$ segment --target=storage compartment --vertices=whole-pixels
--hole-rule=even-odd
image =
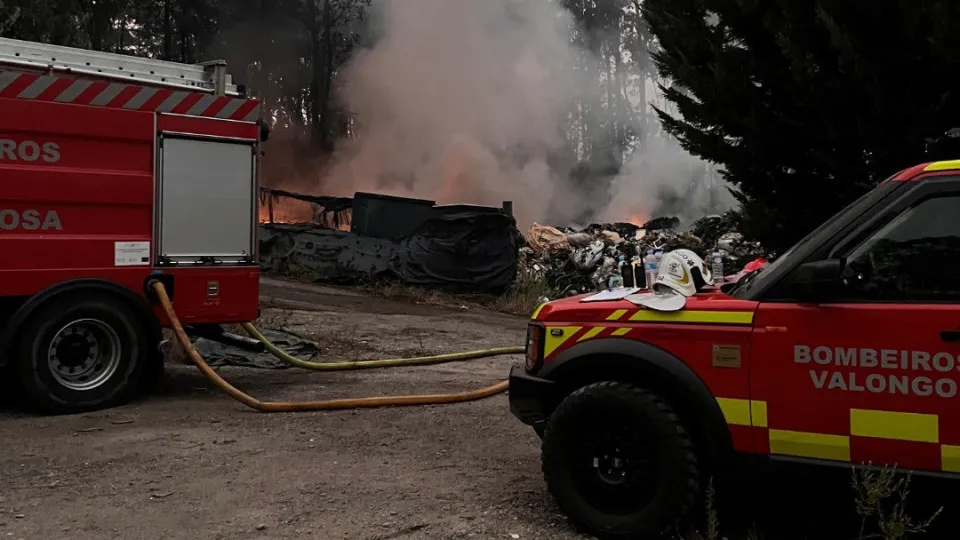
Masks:
[[[157,245],[159,264],[250,264],[256,262],[256,141],[221,140],[162,135],[159,147]]]

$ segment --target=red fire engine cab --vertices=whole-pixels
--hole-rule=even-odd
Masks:
[[[576,297],[549,302],[536,311],[529,325],[526,364],[511,371],[509,397],[513,413],[541,434],[544,478],[562,510],[585,528],[606,537],[651,537],[686,517],[711,477],[729,471],[734,457],[751,454],[778,459],[847,466],[872,463],[939,475],[960,475],[960,265],[960,160],[921,164],[892,176],[809,234],[771,264],[729,285],[705,290],[689,298],[679,312],[645,310],[626,299],[592,302]]]
[[[119,404],[162,375],[161,329],[168,321],[151,300],[147,283],[156,278],[165,285],[184,324],[201,325],[255,320],[258,308],[257,209],[258,169],[262,127],[260,103],[234,84],[223,61],[191,65],[0,38],[0,362],[5,377],[35,407],[46,412],[76,412]]]

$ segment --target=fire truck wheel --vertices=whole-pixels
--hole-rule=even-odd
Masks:
[[[22,328],[19,345],[18,378],[25,396],[32,406],[46,413],[74,413],[109,407],[126,401],[137,389],[149,360],[146,328],[137,313],[122,300],[107,295],[78,292],[52,300],[34,313]]]
[[[542,464],[545,481],[562,511],[578,525],[596,536],[612,538],[657,536],[677,525],[688,515],[699,493],[698,464],[691,439],[673,410],[654,393],[631,384],[618,382],[600,382],[583,387],[570,394],[557,408],[549,419],[542,445]]]

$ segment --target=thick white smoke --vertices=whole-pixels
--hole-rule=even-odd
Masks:
[[[567,177],[575,163],[561,157],[573,155],[565,134],[577,101],[601,92],[600,81],[592,79],[594,70],[573,69],[584,64],[584,52],[570,44],[573,17],[551,0],[373,0],[383,33],[372,49],[359,51],[339,76],[339,97],[357,117],[356,137],[340,145],[331,166],[322,174],[323,193],[349,196],[353,191],[369,191],[434,199],[441,203],[466,203],[496,205],[511,199],[521,227],[533,221],[569,221],[598,206],[573,190]],[[696,161],[670,141],[665,148],[651,148],[635,155],[610,187],[613,202],[596,217],[619,222],[633,215],[649,216],[656,208],[659,188],[689,181],[689,177],[674,174]]]

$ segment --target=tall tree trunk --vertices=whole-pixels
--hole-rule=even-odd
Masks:
[[[168,60],[172,60],[174,55],[174,35],[172,6],[173,0],[164,0],[162,9],[163,27],[163,38],[162,47],[163,59]]]
[[[90,22],[88,26],[88,30],[91,48],[98,51],[103,51],[104,42],[103,38],[103,34],[106,27],[103,20],[106,15],[104,7],[101,2],[93,2],[90,11]]]
[[[334,35],[336,20],[332,11],[331,0],[324,0],[323,18],[324,22],[324,48],[325,58],[320,96],[320,141],[320,147],[325,151],[332,151],[331,136],[331,111],[332,81],[335,69],[336,47],[334,39]]]
[[[321,33],[321,17],[317,4],[317,0],[308,0],[310,4],[310,15],[311,59],[310,106],[309,116],[311,145],[316,148],[321,148],[323,143],[322,126],[322,82],[325,70],[324,71],[323,45]]]

